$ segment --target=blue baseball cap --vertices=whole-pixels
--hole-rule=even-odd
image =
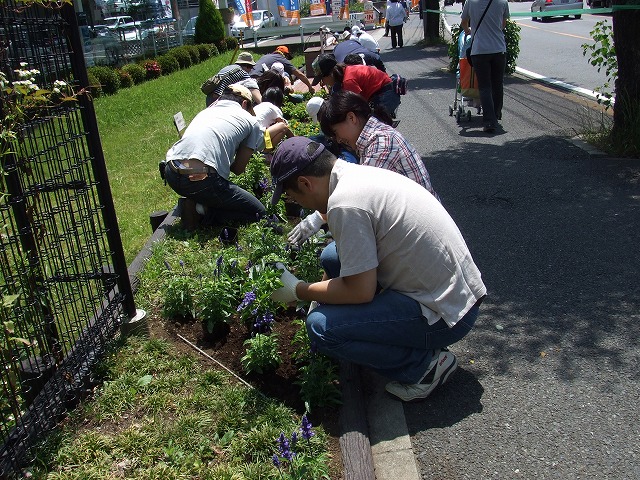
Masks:
[[[290,137],[279,145],[271,161],[270,168],[274,190],[271,201],[274,206],[278,202],[283,192],[283,184],[285,180],[291,177],[305,168],[318,158],[325,148],[321,143],[315,142],[304,136]]]

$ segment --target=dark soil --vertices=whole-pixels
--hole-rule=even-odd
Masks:
[[[181,322],[167,322],[156,312],[148,312],[148,319],[151,336],[165,339],[173,343],[180,352],[199,355],[201,359],[215,367],[220,367],[179,337],[181,336],[264,394],[280,401],[300,414],[304,413],[304,403],[300,396],[300,388],[294,383],[297,379],[297,370],[292,358],[295,347],[290,343],[298,328],[292,321],[298,318],[293,308],[278,316],[273,327],[273,333],[278,334],[282,363],[275,372],[260,375],[256,374],[244,375],[240,360],[246,351],[243,342],[251,336],[246,327],[237,321],[232,322],[227,334],[214,341],[206,340],[201,321]],[[315,409],[307,415],[314,426],[321,425],[329,437],[329,452],[331,456],[331,480],[339,480],[343,478],[343,469],[341,452],[339,442],[339,408],[326,408],[324,409]]]

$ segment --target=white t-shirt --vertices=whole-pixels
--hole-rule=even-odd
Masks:
[[[167,160],[176,160],[197,159],[214,168],[221,177],[228,179],[230,172],[230,166],[235,160],[235,156],[239,147],[243,145],[256,151],[264,149],[264,136],[262,128],[255,117],[243,109],[239,103],[231,100],[220,100],[198,113],[186,129],[181,139],[176,142],[168,151],[166,155]]]
[[[352,164],[337,159],[330,177],[327,222],[336,242],[341,265],[340,276],[350,276],[376,268],[378,282],[382,288],[397,291],[419,302],[424,315],[432,325],[442,317],[450,327],[456,324],[486,291],[479,271],[456,224],[438,200],[422,186],[400,174],[376,167]]]
[[[256,118],[262,127],[264,129],[265,129],[272,125],[279,118],[284,118],[283,111],[271,102],[262,102],[254,106],[254,111],[256,115]]]
[[[375,40],[373,36],[363,31],[357,37],[353,36],[351,37],[356,39],[361,45],[369,50],[374,53],[379,53],[379,43]]]

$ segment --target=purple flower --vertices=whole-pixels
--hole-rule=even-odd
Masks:
[[[223,255],[221,255],[217,258],[216,263],[216,264],[219,268],[222,265],[223,261]]]
[[[270,332],[274,321],[274,316],[272,312],[267,312],[262,316],[258,316],[254,324],[254,330],[259,333],[266,333]],[[257,313],[257,309],[255,312]]]
[[[295,430],[292,434],[291,439],[291,447],[294,448],[298,440],[297,432]]]
[[[284,433],[281,433],[278,441],[279,445],[280,456],[290,462],[293,460],[295,453],[291,451],[289,442]]]
[[[256,296],[255,291],[254,292],[253,290],[246,293],[241,303],[237,308],[237,312],[241,311],[245,308],[250,305],[256,300]]]
[[[181,267],[182,268],[184,269],[185,264],[183,260],[180,260],[179,263]]]
[[[169,262],[165,260],[164,263],[165,266],[170,272],[172,269],[169,263],[167,263]]]
[[[277,454],[274,454],[272,458],[272,461],[274,465],[275,466],[279,469],[280,469],[281,463]]]
[[[311,437],[315,435],[315,434],[312,430],[312,425],[308,420],[306,416],[307,415],[303,415],[302,420],[302,424],[300,429],[302,437],[308,441],[309,441]]]

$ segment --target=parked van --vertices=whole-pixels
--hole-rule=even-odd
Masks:
[[[124,26],[128,24],[134,24],[134,19],[130,16],[115,16],[113,17],[108,17],[104,19],[104,25],[111,29],[116,29]]]
[[[254,31],[262,28],[266,28],[278,26],[277,21],[273,14],[266,10],[253,10],[252,14],[253,26],[249,28],[246,23],[241,20],[234,23],[230,30],[231,31],[231,35],[237,38],[240,36],[240,32],[243,32],[245,37],[247,36],[245,30],[253,29]]]

